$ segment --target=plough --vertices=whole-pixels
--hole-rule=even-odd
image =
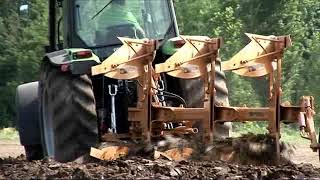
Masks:
[[[300,106],[292,106],[281,102],[281,73],[282,59],[285,49],[291,46],[290,36],[264,36],[252,34],[245,34],[250,38],[251,42],[229,60],[221,63],[222,71],[231,71],[242,76],[253,77],[265,77],[269,79],[268,90],[268,107],[234,107],[216,103],[215,88],[215,65],[218,60],[219,50],[222,44],[222,38],[211,38],[204,36],[179,36],[185,43],[178,51],[163,63],[152,65],[158,44],[155,40],[141,39],[119,38],[123,44],[118,50],[99,65],[92,67],[92,76],[103,74],[110,78],[122,80],[133,80],[137,82],[137,91],[138,97],[137,106],[128,108],[129,134],[119,134],[108,132],[104,137],[104,142],[112,139],[142,141],[151,143],[168,135],[189,136],[196,134],[200,135],[202,143],[208,146],[214,141],[215,127],[218,123],[231,122],[264,121],[268,123],[268,133],[275,141],[275,152],[278,162],[280,158],[280,123],[299,123],[301,136],[311,141],[310,147],[315,151],[319,150],[320,146],[317,141],[313,117],[315,113],[314,98],[310,96],[302,96]],[[204,91],[203,107],[197,108],[186,107],[182,104],[178,107],[170,107],[163,99],[163,80],[161,74],[167,74],[173,77],[187,81],[191,79],[200,78],[203,83],[202,87]],[[104,156],[102,151],[106,152],[111,149],[100,150],[92,148],[91,155],[104,160],[115,159],[115,154],[128,154],[128,149],[115,151],[109,156]],[[188,151],[188,155],[193,154]]]

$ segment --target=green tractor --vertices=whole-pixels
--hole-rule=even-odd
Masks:
[[[99,64],[119,48],[122,44],[116,37],[127,37],[139,39],[145,38],[158,40],[160,46],[156,53],[155,63],[162,63],[175,52],[177,48],[181,47],[181,40],[177,39],[179,33],[173,4],[172,0],[49,0],[49,44],[46,48],[46,54],[41,62],[40,77],[39,81],[21,85],[17,88],[16,99],[19,132],[21,144],[25,147],[26,156],[28,160],[42,159],[45,155],[62,162],[71,161],[89,152],[90,148],[101,142],[101,136],[110,126],[113,107],[115,110],[117,133],[124,133],[128,131],[128,108],[136,103],[135,82],[111,79],[102,75],[96,76],[91,76],[91,67]],[[201,81],[197,79],[184,82],[165,75],[163,89],[185,99],[187,107],[197,107],[201,105],[204,92],[197,90]],[[219,68],[219,61],[216,70],[216,99],[228,104],[228,93],[225,82],[225,77]],[[230,131],[230,124],[223,124],[217,128],[221,135],[228,136]],[[180,103],[164,98],[173,106],[179,106]],[[113,104],[111,100],[112,95],[115,99]],[[116,91],[116,95],[113,94],[109,91]],[[117,87],[112,90],[108,87]]]

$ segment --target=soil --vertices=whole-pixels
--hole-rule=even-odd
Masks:
[[[29,162],[25,160],[23,153],[23,149],[18,142],[6,141],[0,141],[0,155],[3,159],[0,159],[0,179],[50,179],[54,178],[63,179],[249,179],[320,179],[320,174],[318,154],[309,150],[308,145],[296,145],[296,151],[292,161],[297,164],[283,164],[278,166],[256,165],[242,165],[227,163],[220,161],[189,161],[173,162],[162,159],[156,160],[146,159],[139,157],[132,157],[126,159],[111,161],[103,161],[95,160],[82,164],[74,162],[68,163],[59,163],[48,159],[39,161]]]
[[[24,154],[24,150],[23,146],[20,145],[19,141],[15,140],[0,140],[0,158],[11,157],[16,157],[22,155],[20,154]]]

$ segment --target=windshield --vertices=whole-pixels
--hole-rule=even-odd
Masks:
[[[75,25],[76,31],[79,36],[89,47],[100,46],[104,46],[118,44],[117,36],[137,38],[163,39],[167,30],[172,26],[172,19],[170,15],[169,5],[167,0],[75,0]]]

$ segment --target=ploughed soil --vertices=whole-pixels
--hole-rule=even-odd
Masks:
[[[74,162],[66,163],[60,163],[46,159],[39,161],[30,162],[26,161],[24,155],[20,155],[24,149],[15,142],[0,141],[0,179],[52,179],[56,178],[61,179],[320,179],[320,174],[318,154],[311,151],[307,145],[297,145],[292,159],[294,163],[286,162],[278,166],[272,165],[241,165],[234,163],[227,163],[217,160],[216,161],[198,160],[174,162],[164,159],[155,160],[139,157],[132,157],[124,159],[109,161],[91,160],[85,163],[78,163]]]
[[[279,166],[269,166],[263,165],[259,166],[230,164],[219,161],[212,162],[206,161],[187,161],[173,162],[166,160],[152,160],[135,157],[123,160],[89,162],[91,163],[79,164],[74,162],[70,163],[59,163],[48,160],[29,162],[25,161],[23,157],[16,158],[8,158],[0,160],[0,179],[50,179],[54,178],[69,179],[248,179],[303,179],[320,178],[320,170],[309,164],[292,165],[288,164]]]

